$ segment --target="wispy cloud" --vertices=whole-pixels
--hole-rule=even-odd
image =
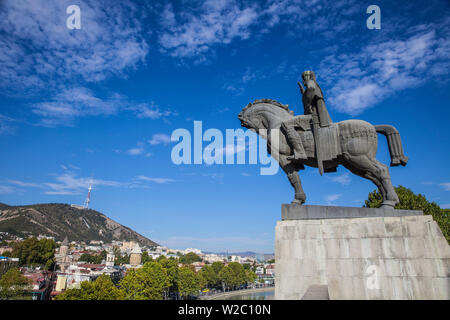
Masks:
[[[7,194],[14,193],[15,191],[15,189],[9,186],[0,185],[0,194]]]
[[[3,134],[11,134],[15,132],[16,127],[10,124],[16,121],[15,120],[9,117],[8,117],[1,115],[0,116],[0,135]]]
[[[152,145],[167,144],[171,143],[171,139],[169,135],[163,133],[160,133],[152,135],[152,137],[148,142]]]
[[[325,201],[329,203],[333,202],[341,198],[342,196],[342,194],[330,194],[325,197]]]
[[[79,194],[85,191],[90,185],[95,186],[99,186],[118,187],[123,186],[126,184],[117,181],[97,179],[93,178],[83,177],[78,177],[74,174],[69,172],[55,177],[56,183],[44,183],[51,190],[43,192],[46,194],[53,195],[66,195]]]
[[[159,184],[163,184],[176,181],[174,179],[166,178],[159,178],[143,176],[141,175],[142,176],[138,176],[137,179],[140,180],[154,182]]]
[[[158,106],[153,102],[149,104],[145,103],[143,103],[137,104],[128,108],[128,110],[130,110],[135,113],[135,114],[138,118],[142,118],[157,119],[176,114],[174,112],[166,110],[165,111],[161,110],[159,106]]]
[[[26,188],[38,188],[43,189],[44,194],[51,195],[77,195],[86,192],[87,188],[92,185],[94,189],[98,187],[133,188],[148,188],[147,182],[162,184],[173,182],[175,181],[174,179],[158,177],[139,176],[127,181],[120,181],[101,179],[90,177],[79,177],[74,173],[69,171],[56,175],[54,182],[46,182],[40,183],[17,180],[7,180],[9,184]],[[12,193],[17,191],[14,187],[8,186],[0,185],[0,194]]]
[[[356,14],[362,6],[355,1],[321,1],[319,5],[316,1],[288,0],[271,0],[266,2],[254,1],[241,2],[234,0],[208,0],[195,2],[191,6],[185,5],[175,10],[171,4],[167,4],[160,15],[161,30],[159,34],[159,43],[162,51],[179,58],[194,58],[198,61],[206,61],[205,55],[217,46],[229,44],[234,41],[248,39],[252,36],[258,36],[266,33],[275,27],[282,24],[288,26],[288,36],[297,37],[304,32],[311,34],[320,33],[326,39],[330,39],[337,33],[344,33],[356,24],[350,16]],[[248,74],[241,79],[245,82],[252,78],[252,74]]]
[[[450,33],[450,19],[446,19],[439,25],[424,25],[416,27],[417,32],[404,39],[392,39],[373,42],[356,53],[335,53],[322,59],[318,72],[320,80],[332,88],[328,92],[329,103],[339,111],[353,115],[359,114],[366,109],[371,107],[395,93],[402,90],[419,86],[428,81],[439,79],[446,76],[450,70],[450,39],[444,35]]]
[[[124,98],[116,94],[106,98],[100,98],[94,94],[91,90],[83,87],[79,87],[75,88],[65,89],[59,93],[51,100],[34,104],[32,108],[32,112],[42,117],[42,121],[41,124],[46,126],[67,125],[71,125],[76,117],[81,117],[103,115],[112,115],[117,113],[119,108],[125,104]]]
[[[29,182],[25,182],[17,180],[8,180],[8,183],[16,185],[23,187],[28,187],[41,188],[44,186],[41,184]]]
[[[446,191],[450,191],[450,182],[445,182],[447,183],[440,183],[440,184]]]
[[[140,155],[144,153],[144,148],[142,147],[134,147],[136,148],[132,148],[127,150],[127,154],[134,156],[136,155]]]
[[[343,174],[332,178],[332,181],[339,183],[343,185],[347,185],[350,184],[350,180],[351,181],[349,173],[345,173]]]
[[[141,23],[144,10],[134,2],[127,0],[116,2],[112,5],[107,1],[78,1],[82,11],[82,25],[80,30],[70,30],[66,28],[66,8],[74,2],[67,0],[7,0],[2,2],[0,14],[0,31],[2,35],[0,41],[0,85],[5,90],[22,92],[26,89],[53,88],[59,87],[62,80],[71,81],[80,79],[90,82],[100,81],[111,75],[123,75],[126,70],[134,68],[144,61],[149,49],[147,42],[143,36],[149,33],[144,31]]]
[[[188,11],[176,12],[170,4],[166,5],[162,13],[160,22],[164,31],[159,35],[159,41],[162,51],[166,52],[175,57],[200,57],[205,53],[210,50],[211,46],[218,44],[227,44],[236,39],[247,39],[251,35],[249,28],[256,22],[259,15],[257,6],[256,4],[244,6],[240,5],[234,0],[217,1],[213,0],[208,0],[203,2],[201,6],[195,9]]]

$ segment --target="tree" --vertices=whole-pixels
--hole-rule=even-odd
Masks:
[[[197,294],[200,289],[200,283],[199,278],[195,272],[189,267],[184,266],[179,269],[179,276],[177,284],[179,293],[183,299],[187,299],[191,295]]]
[[[395,206],[395,209],[416,210],[422,210],[427,215],[432,215],[433,218],[437,223],[446,239],[450,243],[450,209],[442,209],[434,202],[429,202],[423,194],[414,194],[411,189],[401,186],[399,186],[394,189],[399,197],[400,203]],[[383,200],[381,194],[376,190],[368,194],[368,200],[365,200],[364,207],[371,208],[379,208]]]
[[[213,266],[205,265],[199,272],[198,274],[201,286],[202,287],[213,287],[217,285],[218,283],[218,273],[217,275],[212,267]]]
[[[55,240],[47,239],[38,240],[34,236],[21,242],[17,242],[14,246],[11,256],[19,258],[19,266],[35,266],[39,265],[43,267],[48,270],[51,269],[55,262],[54,256],[56,245]]]
[[[215,286],[221,286],[222,284],[221,280],[219,276],[220,271],[224,268],[224,264],[221,262],[220,262],[217,261],[212,263],[211,267],[213,271],[212,285]]]
[[[31,289],[31,280],[22,275],[18,268],[10,268],[0,279],[0,300],[7,299],[23,299],[27,291]]]
[[[142,254],[141,259],[141,263],[144,264],[147,262],[149,262],[153,261],[153,258],[150,256],[149,255],[147,251],[144,251]]]
[[[106,275],[101,275],[94,281],[85,281],[81,282],[79,289],[67,289],[64,293],[60,295],[55,298],[57,300],[124,300],[125,296],[123,292],[118,289],[114,284],[110,277]]]
[[[232,262],[228,264],[228,267],[232,269],[233,273],[233,279],[232,284],[234,288],[241,285],[246,284],[247,280],[245,271],[243,267],[240,263],[236,262]]]
[[[165,259],[159,259],[159,262],[163,268],[165,270],[168,277],[169,285],[166,291],[165,296],[166,297],[174,294],[178,294],[178,281],[179,271],[178,264],[177,260],[173,259],[169,259],[163,258]]]
[[[166,272],[160,264],[156,262],[147,262],[142,268],[129,270],[128,274],[119,282],[120,289],[125,295],[126,299],[133,300],[159,300],[163,299],[163,294],[170,284],[169,279]]]
[[[83,253],[78,260],[78,261],[87,262],[85,263],[99,264],[101,263],[103,259],[102,258],[100,255],[94,255],[86,253]]]
[[[234,277],[233,270],[228,266],[226,266],[222,268],[218,275],[218,277],[223,286],[224,289],[230,289],[233,287],[234,281]]]
[[[119,250],[119,252],[116,256],[115,254],[115,259],[114,264],[115,266],[119,266],[125,264],[129,264],[130,260],[130,256],[126,254],[122,255],[121,254]]]
[[[249,283],[254,283],[257,278],[257,277],[256,273],[251,270],[245,270],[246,274],[246,282]]]
[[[191,264],[195,262],[199,262],[202,261],[202,258],[198,256],[198,255],[193,252],[190,252],[185,255],[180,256],[179,261],[183,264]]]

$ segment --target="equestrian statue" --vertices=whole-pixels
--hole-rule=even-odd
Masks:
[[[248,104],[238,115],[241,125],[257,133],[267,140],[268,151],[277,161],[287,175],[290,182],[295,191],[295,197],[292,203],[303,204],[307,199],[302,187],[298,171],[304,169],[304,165],[318,168],[320,175],[327,172],[336,172],[337,166],[342,165],[353,173],[371,181],[376,185],[383,197],[382,208],[392,208],[400,201],[392,185],[388,167],[377,160],[376,155],[378,144],[377,132],[383,134],[387,139],[391,160],[390,166],[406,165],[409,158],[404,155],[400,135],[396,128],[391,125],[372,125],[365,121],[352,119],[333,123],[326,107],[322,91],[316,80],[314,72],[305,70],[302,75],[303,85],[298,81],[305,114],[295,116],[288,106],[271,99],[260,99]],[[271,133],[279,129],[279,140],[276,144],[271,143]]]

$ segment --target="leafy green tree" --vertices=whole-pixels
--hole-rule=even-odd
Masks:
[[[225,290],[227,289],[231,289],[234,285],[234,275],[233,270],[228,266],[226,266],[222,268],[218,275],[218,277],[220,281],[223,285]]]
[[[128,273],[119,283],[120,288],[127,300],[159,300],[163,299],[165,290],[169,287],[170,283],[166,272],[160,264],[156,262],[147,262],[144,266],[138,269],[131,269]]]
[[[243,266],[240,263],[236,262],[232,262],[227,265],[232,269],[233,273],[233,281],[232,285],[235,287],[245,284],[247,281],[245,270]]]
[[[195,262],[199,262],[202,261],[202,258],[198,256],[198,255],[193,252],[190,252],[185,255],[180,256],[179,261],[183,264],[191,264]]]
[[[202,287],[213,287],[217,285],[219,281],[218,280],[218,274],[216,274],[212,266],[206,265],[199,271],[199,273],[198,274],[201,286]]]
[[[78,260],[78,261],[83,262],[95,264],[100,264],[102,260],[102,257],[99,255],[94,255],[86,253],[83,253]]]
[[[55,298],[57,300],[124,300],[125,296],[123,292],[116,287],[110,277],[106,275],[101,275],[94,281],[84,281],[80,284],[80,288],[70,289],[66,290],[65,292]]]
[[[246,282],[249,283],[254,283],[256,281],[257,277],[256,273],[251,270],[245,270],[246,274]]]
[[[31,290],[31,280],[22,275],[18,268],[10,268],[0,279],[0,300],[9,299],[23,299],[27,291]]]
[[[149,262],[153,261],[153,258],[150,256],[149,255],[147,251],[144,251],[142,254],[141,259],[141,263],[144,264],[147,262]]]
[[[212,284],[214,286],[221,286],[222,284],[221,280],[219,276],[220,271],[224,268],[224,264],[221,262],[220,262],[217,261],[212,263],[211,267],[213,271]]]
[[[179,271],[178,264],[177,260],[173,259],[169,259],[163,258],[165,259],[160,259],[159,262],[163,268],[165,270],[168,277],[169,285],[165,293],[165,297],[172,294],[177,294],[178,292],[178,283]]]
[[[38,240],[34,237],[32,237],[20,242],[15,243],[12,254],[11,256],[19,258],[19,266],[42,266],[47,270],[51,269],[55,262],[54,256],[56,245],[55,240],[47,239]]]
[[[177,284],[180,296],[184,299],[186,299],[191,295],[197,294],[200,289],[200,282],[199,278],[195,272],[189,267],[184,266],[179,269],[179,276]]]
[[[119,250],[119,252],[116,256],[115,254],[115,260],[114,265],[117,266],[123,265],[125,264],[129,264],[130,262],[130,256],[126,254],[122,255]]]
[[[450,209],[442,209],[434,202],[429,202],[423,194],[414,194],[411,189],[401,186],[399,186],[394,189],[399,197],[400,203],[395,206],[395,209],[416,210],[422,210],[427,215],[432,215],[433,218],[437,223],[446,239],[450,243]],[[379,208],[383,200],[381,194],[376,190],[368,194],[368,200],[365,200],[364,207],[371,208]]]

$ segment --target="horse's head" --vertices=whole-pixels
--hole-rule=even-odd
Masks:
[[[281,121],[287,119],[288,117],[292,117],[293,113],[288,107],[288,105],[284,105],[274,100],[268,99],[260,99],[248,104],[247,106],[243,108],[238,117],[241,122],[241,126],[245,127],[249,129],[258,133],[260,129],[269,129],[273,127],[273,123]]]

